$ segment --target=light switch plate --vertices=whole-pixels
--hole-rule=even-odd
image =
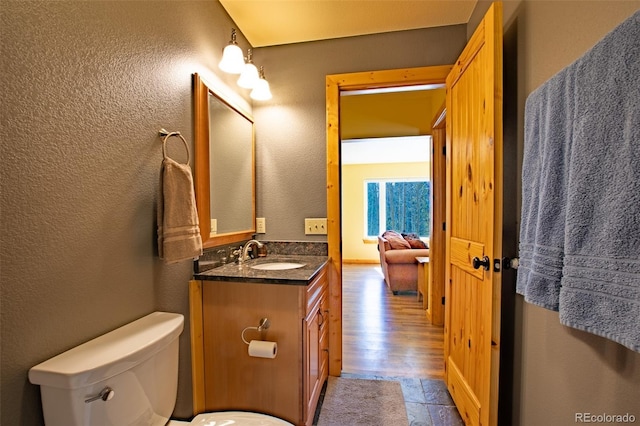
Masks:
[[[266,222],[265,218],[256,218],[256,233],[258,233],[262,234],[266,233]]]
[[[305,218],[305,235],[327,235],[327,218]]]

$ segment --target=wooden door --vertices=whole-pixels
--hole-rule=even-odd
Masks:
[[[502,3],[493,3],[447,77],[447,223],[447,266],[445,274],[445,362],[447,386],[464,420],[467,425],[497,425],[498,372],[500,348],[500,273],[494,270],[494,259],[501,259],[502,170]]]

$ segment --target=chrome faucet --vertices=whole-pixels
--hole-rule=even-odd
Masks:
[[[241,264],[246,260],[248,259],[248,252],[250,248],[251,245],[255,245],[258,248],[262,248],[264,244],[254,239],[252,239],[247,242],[242,248],[242,250],[238,259],[238,262]]]

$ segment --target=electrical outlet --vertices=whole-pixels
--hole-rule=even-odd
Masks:
[[[327,235],[327,218],[305,218],[305,235]]]
[[[256,218],[256,233],[262,234],[266,233],[266,222],[265,218]]]
[[[210,233],[212,234],[216,234],[217,232],[217,219],[211,219],[210,224]]]

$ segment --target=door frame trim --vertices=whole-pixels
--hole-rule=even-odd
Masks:
[[[356,90],[430,84],[444,84],[453,65],[435,66],[327,75],[326,80],[326,139],[327,219],[327,231],[328,253],[330,258],[329,273],[329,375],[340,376],[342,368],[342,256],[341,233],[341,192],[340,149],[340,92]]]

